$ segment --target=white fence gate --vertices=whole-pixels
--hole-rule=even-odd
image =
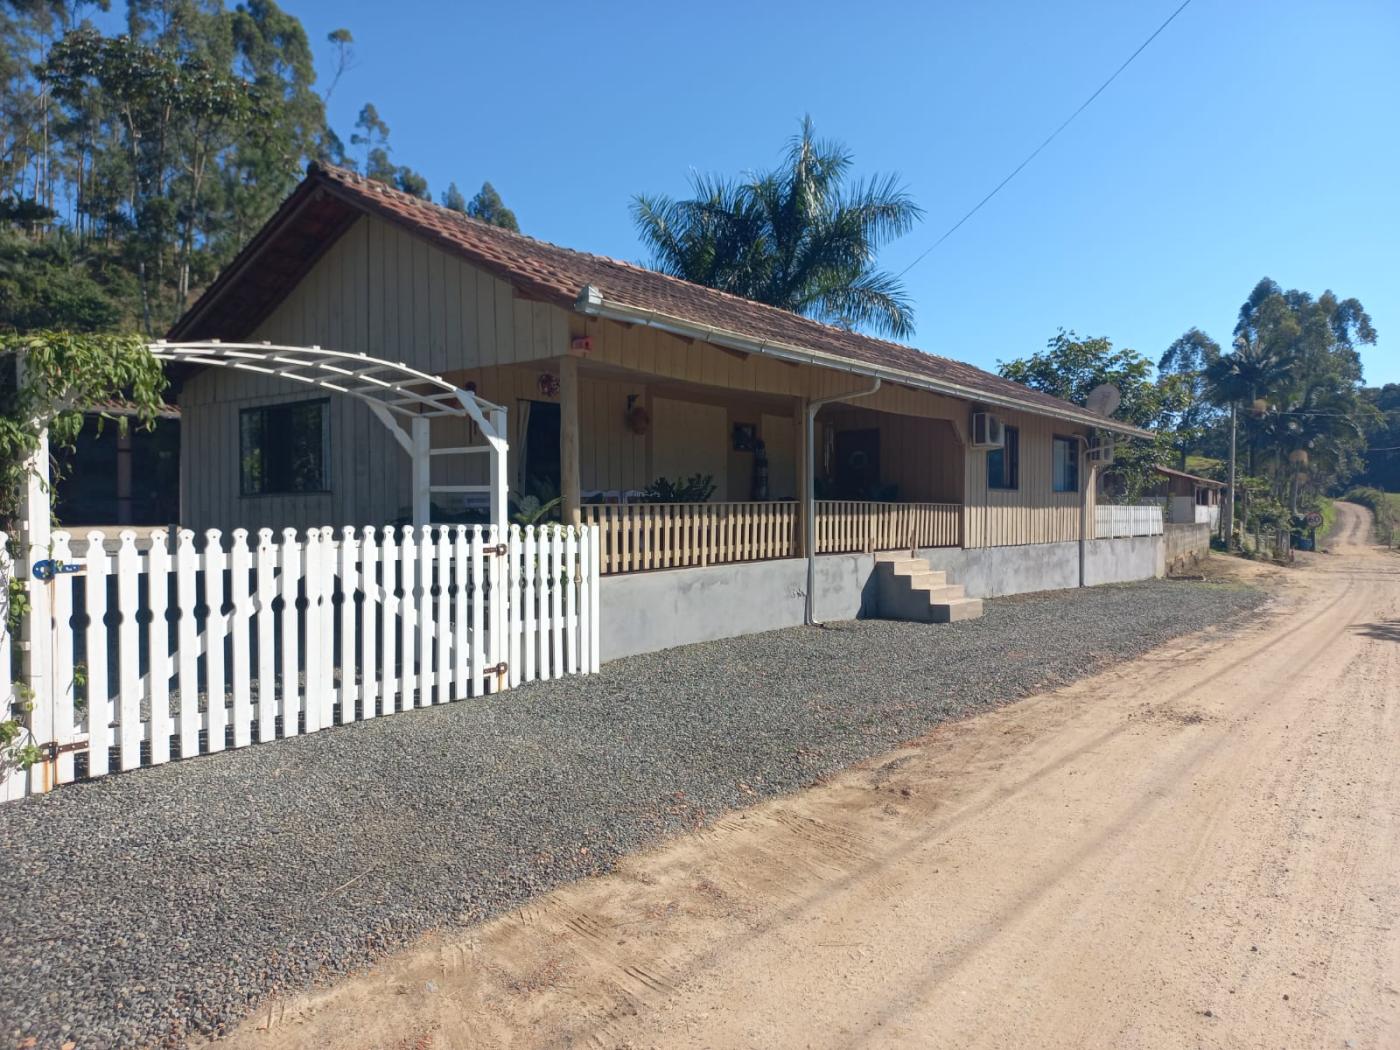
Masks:
[[[0,800],[45,791],[61,783],[312,732],[326,727],[481,695],[525,682],[596,670],[599,662],[598,535],[592,528],[530,527],[430,526],[355,530],[233,532],[227,548],[220,532],[155,534],[144,551],[129,530],[112,542],[99,531],[80,539],[56,531],[50,550],[33,550],[34,578],[25,582],[34,601],[26,637],[44,639],[31,656],[43,655],[26,679],[12,674],[12,644],[0,618],[0,674],[5,704],[27,708],[27,730],[41,757],[29,769],[0,767]]]

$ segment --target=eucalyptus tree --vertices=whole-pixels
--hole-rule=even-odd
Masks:
[[[639,237],[651,252],[651,265],[659,271],[848,328],[867,328],[899,338],[913,334],[913,308],[899,279],[875,265],[879,247],[910,230],[923,213],[893,175],[853,179],[853,154],[842,143],[817,137],[809,116],[789,145],[781,166],[737,179],[696,174],[691,177],[691,197],[680,201],[663,195],[637,195],[631,207]]]

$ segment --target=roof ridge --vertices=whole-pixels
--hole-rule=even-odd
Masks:
[[[840,337],[854,337],[903,351],[909,351],[954,365],[985,371],[967,363],[915,346],[841,327],[769,304],[622,259],[570,247],[495,225],[446,207],[434,201],[411,194],[350,169],[322,162],[313,162],[309,167],[309,173],[320,172],[341,182],[352,184],[362,192],[384,195],[416,208],[428,208],[453,221],[464,223],[493,235],[516,239],[574,256],[621,267],[652,278],[660,278],[688,288],[698,288],[748,306],[777,312]]]

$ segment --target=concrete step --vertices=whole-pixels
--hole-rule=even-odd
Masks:
[[[926,560],[917,558],[877,555],[876,566],[877,571],[887,575],[895,575],[899,576],[931,571]]]
[[[931,604],[933,618],[931,622],[944,623],[980,618],[983,613],[983,601],[979,598],[967,598],[963,597],[948,601],[938,601]]]
[[[911,572],[905,576],[913,589],[930,590],[947,585],[947,573],[942,571]]]
[[[949,583],[945,571],[931,569],[926,559],[910,557],[899,552],[885,552],[876,555],[878,609],[881,617],[915,622],[946,623],[976,618],[982,615],[983,607],[981,599],[967,598],[964,585]]]

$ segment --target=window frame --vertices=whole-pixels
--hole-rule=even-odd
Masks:
[[[986,463],[988,489],[998,491],[1019,491],[1019,426],[1003,425],[1003,446],[999,449],[992,449],[987,452]],[[992,467],[993,456],[997,456],[1000,467],[1000,477],[994,480]]]
[[[280,401],[239,408],[238,448],[239,497],[243,499],[254,499],[274,497],[291,497],[326,494],[332,491],[330,480],[330,397]],[[314,405],[320,409],[321,448],[319,486],[314,488],[264,489],[250,491],[247,484],[248,478],[246,463],[248,450],[245,446],[245,420],[255,412],[263,418],[261,438],[265,443],[267,430],[265,420],[268,413],[283,411],[289,412]]]
[[[1051,488],[1053,493],[1060,494],[1078,493],[1081,487],[1080,466],[1078,452],[1079,439],[1069,435],[1053,434],[1051,445]],[[1068,461],[1072,474],[1073,483],[1072,487],[1061,487],[1056,476],[1057,458],[1057,446],[1063,442],[1069,449],[1069,457]]]

